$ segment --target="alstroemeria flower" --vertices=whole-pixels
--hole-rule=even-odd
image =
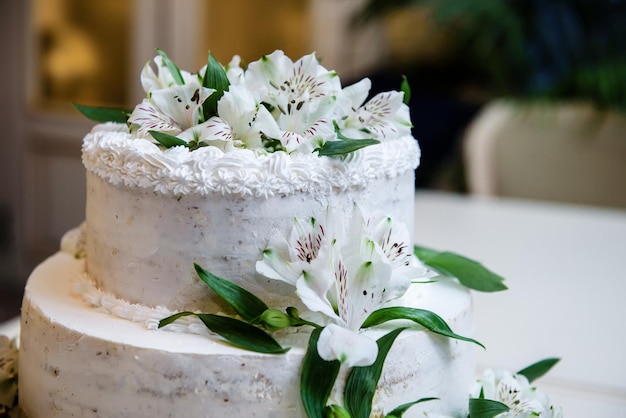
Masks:
[[[256,100],[273,108],[273,115],[280,131],[280,136],[274,139],[280,140],[284,148],[289,152],[304,148],[311,151],[314,147],[315,140],[323,141],[334,135],[332,117],[337,95],[342,89],[336,72],[329,71],[320,65],[314,54],[306,55],[294,63],[280,51],[276,51],[271,54],[264,56],[258,61],[251,63],[245,73],[245,85],[256,94]]]
[[[330,210],[326,210],[321,219],[313,218],[309,220],[294,219],[294,224],[288,240],[279,239],[274,246],[264,251],[262,260],[256,263],[256,271],[269,278],[283,281],[295,286],[298,280],[305,275],[313,276],[318,269],[326,270],[330,275],[329,264],[330,252],[337,228],[333,225]]]
[[[359,208],[355,206],[352,224],[349,229],[333,228],[334,234],[321,234],[324,228],[313,220],[309,222],[296,219],[290,242],[265,251],[263,261],[257,263],[257,271],[268,277],[295,284],[297,295],[309,310],[325,315],[330,322],[321,333],[318,343],[318,352],[324,360],[339,360],[349,366],[372,364],[377,354],[376,343],[360,331],[361,325],[371,313],[404,294],[411,282],[419,277],[423,270],[415,267],[407,255],[408,233],[402,232],[400,225],[381,215],[370,218],[363,217]],[[325,219],[334,219],[328,210]]]
[[[482,378],[478,379],[472,392],[473,397],[478,398],[482,390],[484,398],[494,400],[503,403],[511,409],[507,412],[497,415],[497,418],[529,418],[533,417],[554,418],[562,418],[561,408],[551,405],[549,398],[530,384],[525,376],[512,373],[508,371],[487,369],[483,374]]]
[[[403,223],[399,223],[389,216],[379,213],[371,215],[365,218],[361,210],[357,208],[353,217],[352,227],[355,231],[354,233],[373,240],[381,250],[386,260],[392,266],[392,275],[387,295],[388,299],[400,297],[405,293],[414,278],[429,279],[437,274],[420,262],[414,255],[408,228]]]
[[[141,83],[145,93],[149,96],[152,91],[168,88],[176,85],[175,79],[169,69],[165,64],[163,59],[159,54],[153,59],[154,65],[157,69],[156,74],[152,64],[150,61],[145,64],[142,70],[141,77]],[[180,74],[186,84],[197,78],[197,75],[192,74],[184,70],[180,70]]]
[[[185,83],[180,85],[176,83],[174,76],[164,62],[162,56],[158,56],[153,59],[157,69],[155,73],[151,62],[146,63],[141,74],[141,83],[148,97],[138,104],[134,109],[128,121],[139,135],[148,137],[150,129],[172,135],[177,135],[182,132],[197,125],[201,119],[201,107],[204,102],[215,90],[203,87],[199,77],[186,71],[180,70],[180,75]]]
[[[371,81],[366,78],[359,82],[344,88],[338,104],[341,109],[342,117],[338,119],[339,126],[343,135],[350,138],[358,139],[371,138],[383,141],[389,139],[404,136],[410,134],[412,125],[410,121],[409,109],[403,102],[403,93],[395,91],[379,93],[364,104],[371,87]]]
[[[198,124],[201,116],[201,107],[204,102],[215,90],[202,87],[198,80],[189,83],[151,91],[151,97],[143,100],[141,104],[137,105],[129,118],[128,122],[136,126],[138,135],[148,136],[150,130],[176,135],[185,130]]]
[[[229,89],[218,102],[218,112],[219,116],[215,116],[203,123],[192,127],[177,136],[189,142],[191,140],[202,141],[210,145],[216,146],[224,150],[228,150],[234,147],[254,149],[263,149],[262,141],[264,132],[275,132],[275,123],[271,115],[265,107],[256,103],[251,92],[241,86],[231,85]]]

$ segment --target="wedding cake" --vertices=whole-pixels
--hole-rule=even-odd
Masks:
[[[224,68],[210,56],[207,66],[193,74],[179,69],[162,51],[145,66],[140,79],[148,97],[131,111],[80,107],[80,111],[101,122],[84,138],[82,155],[87,174],[86,222],[64,236],[60,251],[40,265],[30,276],[23,301],[19,361],[19,404],[27,417],[209,417],[436,416],[465,416],[474,373],[472,306],[470,292],[445,264],[445,255],[424,249],[413,251],[414,175],[420,155],[405,102],[408,89],[369,96],[370,82],[366,79],[346,87],[311,54],[294,62],[278,50],[242,68],[237,57]]]

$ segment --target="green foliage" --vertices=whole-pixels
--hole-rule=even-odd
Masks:
[[[424,247],[416,246],[414,248],[414,253],[423,263],[441,274],[456,278],[465,286],[471,289],[486,292],[493,292],[508,289],[504,283],[504,278],[492,272],[479,263],[463,256],[450,252],[440,252]]]
[[[473,0],[469,1],[449,0],[368,0],[355,17],[355,24],[363,24],[395,12],[399,13],[411,7],[420,7],[428,10],[435,26],[451,44],[449,54],[466,65],[464,71],[479,74],[479,82],[495,95],[516,97],[522,99],[570,99],[591,101],[600,107],[626,110],[626,2],[610,0]]]
[[[469,418],[492,418],[502,413],[509,411],[510,408],[506,405],[500,402],[493,400],[481,398],[479,399],[475,398],[471,398],[469,401]]]
[[[163,319],[159,323],[159,328],[170,324],[181,317],[188,316],[195,316],[199,318],[209,330],[221,336],[231,344],[237,347],[251,351],[269,354],[281,354],[289,350],[289,348],[284,348],[270,336],[262,330],[243,321],[228,317],[211,314],[187,312],[181,312]]]
[[[347,380],[344,394],[345,398],[345,406],[352,418],[369,418],[372,407],[373,398],[375,393],[377,384],[381,376],[383,365],[389,350],[397,337],[405,328],[399,328],[390,332],[377,340],[378,350],[378,354],[375,361],[372,365],[364,367],[354,367],[351,372]]]
[[[558,358],[547,358],[531,365],[517,372],[517,373],[525,376],[528,380],[531,383],[545,374],[555,365],[561,360]]]
[[[392,320],[403,319],[412,321],[437,334],[460,340],[474,343],[484,348],[484,346],[479,342],[470,338],[464,337],[454,333],[444,320],[436,314],[430,311],[416,308],[402,307],[388,307],[379,309],[371,313],[363,323],[362,328],[366,328],[378,325]]]
[[[317,345],[322,329],[318,328],[313,330],[310,337],[308,347],[303,361],[300,392],[304,408],[307,414],[308,418],[324,418],[324,413],[328,399],[332,390],[340,369],[340,363],[338,360],[332,361],[325,361],[319,355],[317,349]]]
[[[422,398],[418,400],[408,403],[399,406],[387,414],[386,413],[385,418],[401,418],[408,409],[413,406],[419,403],[435,400],[438,400],[439,398],[428,397],[430,398]]]
[[[226,72],[220,63],[215,58],[212,53],[209,52],[208,62],[205,73],[203,77],[203,86],[216,90],[204,101],[202,108],[204,120],[207,120],[211,117],[217,115],[217,104],[219,100],[228,89],[230,84]]]
[[[253,294],[230,281],[217,277],[197,264],[194,263],[195,270],[200,278],[219,296],[235,310],[235,312],[248,322],[254,322],[268,309],[267,305]]]
[[[96,107],[87,106],[73,103],[73,107],[77,109],[81,114],[94,121],[103,123],[106,122],[127,123],[129,117],[132,112],[132,110],[116,108]]]

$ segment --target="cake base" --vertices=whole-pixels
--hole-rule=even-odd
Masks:
[[[216,337],[147,329],[143,324],[116,317],[91,307],[73,291],[74,281],[84,273],[84,260],[78,260],[66,253],[58,253],[44,262],[33,272],[26,287],[22,311],[19,374],[20,405],[28,417],[167,417],[305,417],[299,395],[301,367],[309,332],[290,334],[279,342],[292,347],[286,354],[274,355],[259,354],[235,348]],[[401,404],[425,397],[436,397],[440,400],[417,404],[405,414],[406,418],[421,416],[426,412],[458,416],[466,415],[467,391],[474,379],[474,345],[432,334],[414,326],[399,336],[388,355],[374,402],[373,416],[382,416]],[[442,316],[454,331],[465,336],[472,336],[471,297],[467,290],[452,280],[443,280],[437,283],[412,285],[401,304],[431,310]],[[336,387],[330,402],[341,402],[340,389]],[[373,332],[379,335],[387,333],[389,329],[381,328]]]

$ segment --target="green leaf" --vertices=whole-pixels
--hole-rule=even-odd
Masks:
[[[166,148],[169,148],[177,146],[184,146],[189,148],[191,145],[182,139],[172,135],[157,131],[152,130],[148,131],[155,140],[161,145]]]
[[[226,72],[221,64],[217,61],[213,55],[209,52],[208,62],[203,79],[203,87],[214,89],[217,90],[207,98],[203,104],[202,108],[205,121],[217,114],[217,103],[219,100],[228,89],[230,84]]]
[[[487,399],[483,399],[469,398],[469,418],[491,418],[496,416],[502,413],[509,411],[510,408],[506,405],[500,402],[493,400]]]
[[[428,398],[422,398],[418,400],[408,403],[399,406],[393,410],[389,413],[385,415],[385,418],[402,418],[403,414],[411,407],[419,403],[425,402],[433,400],[438,400],[439,398],[430,397]]]
[[[366,328],[378,325],[391,320],[401,319],[410,320],[417,323],[432,332],[448,337],[460,340],[474,343],[485,348],[481,343],[473,339],[465,337],[455,334],[441,317],[430,311],[416,308],[402,307],[388,307],[379,309],[371,313],[363,323],[362,328]]]
[[[187,312],[181,312],[163,319],[159,323],[159,328],[169,324],[182,317],[187,316],[196,316],[203,322],[208,329],[222,337],[234,346],[251,351],[269,354],[278,354],[285,353],[290,348],[284,348],[269,335],[260,329],[243,321],[228,317],[210,314]]]
[[[351,418],[351,417],[348,411],[344,408],[338,405],[329,405],[325,407],[324,414],[324,418]]]
[[[319,355],[317,349],[317,345],[322,328],[315,328],[311,334],[307,350],[303,362],[301,380],[301,398],[308,418],[324,418],[324,410],[340,369],[340,363],[338,360],[332,361],[325,361]]]
[[[403,101],[403,103],[408,105],[409,102],[411,97],[411,89],[407,78],[404,74],[402,77],[401,90],[404,94]]]
[[[181,85],[185,84],[185,83],[179,68],[174,64],[163,50],[157,48],[156,50],[158,54],[162,57],[164,63],[169,70],[173,77],[176,84]]]
[[[268,308],[266,304],[250,292],[229,281],[216,276],[194,263],[194,266],[199,277],[219,296],[227,303],[245,320],[249,322],[253,322],[263,314]]]
[[[132,112],[132,110],[117,108],[95,107],[88,106],[72,103],[72,106],[89,119],[99,122],[106,122],[127,123],[129,117]]]
[[[398,328],[385,335],[377,340],[378,350],[378,355],[375,361],[372,365],[364,367],[354,367],[351,372],[347,380],[344,394],[345,398],[345,406],[353,418],[368,418],[371,412],[373,399],[382,371],[383,365],[389,350],[396,338],[404,328]]]
[[[557,364],[561,360],[558,358],[548,358],[537,362],[517,372],[517,374],[521,374],[527,378],[529,382],[532,382],[546,374],[553,366]]]
[[[350,153],[362,148],[380,143],[380,141],[372,139],[343,139],[345,140],[333,141],[326,141],[321,147],[317,149],[319,156],[342,156]]]
[[[432,268],[441,274],[457,278],[463,285],[471,289],[486,292],[493,292],[508,289],[504,283],[504,278],[494,273],[487,269],[481,264],[473,260],[451,252],[440,252],[416,245],[414,248],[414,253],[423,263]]]

